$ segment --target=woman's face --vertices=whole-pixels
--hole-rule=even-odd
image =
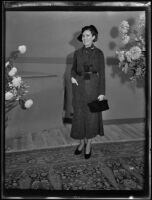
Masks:
[[[90,30],[85,30],[82,34],[82,41],[85,46],[86,47],[90,47],[92,45],[93,41],[95,38],[95,36],[93,36]]]

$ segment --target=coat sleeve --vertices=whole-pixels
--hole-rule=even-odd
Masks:
[[[73,58],[73,62],[71,72],[71,77],[76,78],[77,66],[76,52],[75,50]]]
[[[105,95],[105,61],[103,52],[101,52],[99,58],[99,96],[100,94]]]

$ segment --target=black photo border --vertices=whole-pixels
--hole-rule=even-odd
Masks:
[[[81,198],[94,199],[92,198],[109,199],[118,199],[123,198],[127,199],[132,196],[132,197],[140,199],[149,199],[151,193],[150,188],[151,184],[149,180],[151,166],[150,165],[150,155],[151,144],[149,140],[151,132],[150,128],[151,126],[151,115],[150,111],[151,105],[150,97],[151,69],[151,31],[151,5],[150,1],[142,1],[128,2],[124,1],[118,2],[109,1],[102,2],[104,1],[1,1],[2,10],[1,14],[2,34],[1,40],[2,57],[1,66],[5,66],[5,24],[6,26],[5,16],[6,12],[11,11],[67,11],[71,11],[75,12],[79,11],[83,12],[88,11],[99,11],[103,12],[110,11],[145,11],[146,15],[146,43],[147,55],[146,59],[148,68],[147,69],[145,85],[145,91],[146,107],[145,111],[146,115],[145,126],[145,164],[145,181],[143,190],[133,190],[129,191],[113,190],[115,191],[110,190],[104,191],[105,190],[97,191],[61,191],[53,190],[55,191],[39,190],[6,190],[4,186],[5,156],[5,129],[4,96],[4,92],[2,92],[1,101],[1,189],[2,199],[14,197],[41,199],[48,197],[61,198],[69,199],[72,198],[76,199]],[[0,80],[2,80],[1,87],[1,91],[5,91],[4,86],[4,68],[6,67],[1,67],[1,76]]]

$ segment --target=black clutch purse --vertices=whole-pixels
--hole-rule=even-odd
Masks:
[[[91,112],[101,112],[109,109],[108,101],[109,100],[105,99],[101,101],[97,100],[95,100],[89,103],[88,104],[89,108]]]

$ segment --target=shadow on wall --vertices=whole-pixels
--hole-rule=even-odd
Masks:
[[[112,67],[112,72],[111,77],[114,78],[116,77],[114,76],[118,76],[119,77],[122,84],[129,83],[130,83],[129,77],[128,74],[126,74],[118,67],[119,61],[115,56],[111,56],[113,57],[108,57],[106,58],[106,62],[107,66]],[[111,38],[115,39],[119,37],[119,32],[118,27],[115,26],[111,28],[110,34]],[[110,41],[109,44],[109,48],[111,51],[115,51],[118,46],[116,42],[114,41]],[[145,81],[143,80],[137,80],[136,85],[136,87],[141,88],[145,87]],[[130,26],[133,26],[135,23],[135,19],[133,18],[128,18],[127,20]]]
[[[81,43],[77,40],[77,36],[81,33],[79,32],[75,32],[72,39],[69,43],[69,44],[73,46],[75,50],[69,54],[67,55],[66,62],[66,67],[63,79],[64,79],[64,109],[63,107],[64,112],[63,123],[72,123],[73,110],[72,103],[72,90],[71,75],[71,71],[73,59],[74,51],[79,48],[81,47]]]

